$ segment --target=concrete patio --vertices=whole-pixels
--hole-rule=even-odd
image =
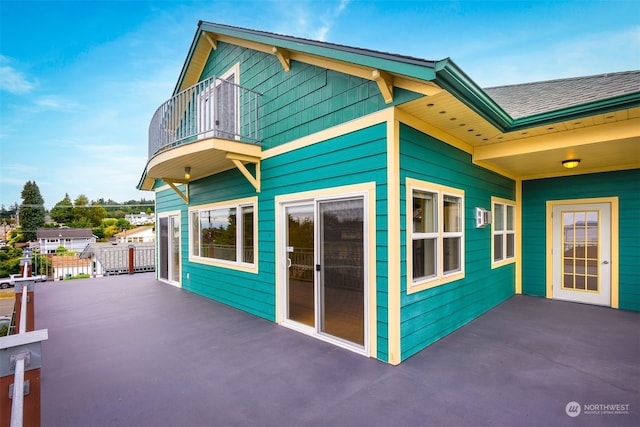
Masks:
[[[42,390],[42,426],[335,426],[583,426],[595,425],[640,426],[640,313],[520,296],[514,297],[396,367],[361,356],[177,288],[155,281],[152,273],[39,284],[36,291],[36,328],[48,328],[49,340],[43,343]],[[582,413],[575,418],[567,415],[566,407],[572,400],[581,404]],[[603,405],[618,405],[618,413],[609,413]]]

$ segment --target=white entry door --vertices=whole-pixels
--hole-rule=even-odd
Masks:
[[[611,306],[611,205],[607,203],[584,203],[582,204],[559,204],[553,206],[552,226],[553,287],[553,298],[570,301],[600,305]]]

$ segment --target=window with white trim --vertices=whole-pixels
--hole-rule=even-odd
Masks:
[[[492,198],[492,233],[493,237],[492,246],[492,261],[494,264],[515,259],[515,203],[504,199]]]
[[[204,259],[208,259],[232,264],[245,265],[253,265],[255,257],[255,242],[256,238],[255,221],[255,201],[244,203],[235,203],[211,205],[190,210],[191,256]]]
[[[409,283],[408,292],[413,292],[431,287],[464,277],[464,191],[457,189],[410,179],[407,179],[407,228],[408,234],[407,259]]]

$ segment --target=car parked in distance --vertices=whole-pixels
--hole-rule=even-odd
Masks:
[[[15,282],[19,280],[23,280],[22,275],[17,274],[13,274],[9,277],[0,279],[0,289],[6,289],[10,287],[15,287]],[[47,281],[47,275],[38,275],[34,276],[24,279],[29,279],[34,280],[37,282]]]

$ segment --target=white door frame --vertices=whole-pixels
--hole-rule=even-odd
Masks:
[[[547,276],[546,297],[555,299],[606,306],[618,309],[618,197],[600,198],[547,201]],[[563,221],[563,213],[571,211],[597,211],[599,215],[598,222],[599,227],[598,232],[599,245],[598,250],[598,291],[562,289],[562,257],[563,251],[562,242],[564,230]]]
[[[157,272],[156,277],[161,281],[177,287],[182,287],[180,270],[178,273],[178,282],[171,279],[174,273],[172,263],[172,251],[173,247],[171,239],[172,230],[171,225],[172,219],[177,219],[178,227],[180,237],[182,234],[182,228],[181,211],[171,211],[169,212],[162,212],[157,214],[157,219],[158,223],[157,230]],[[167,246],[167,278],[162,278],[159,266],[161,262],[161,254],[160,247],[163,243],[160,228],[161,218],[167,218],[168,232],[166,244]],[[177,264],[181,270],[182,260],[182,238],[178,238],[178,255]]]
[[[275,199],[276,224],[276,322],[285,326],[313,336],[319,339],[358,353],[368,356],[376,352],[375,342],[377,338],[375,315],[376,300],[375,296],[375,183],[364,184],[279,196]],[[359,197],[363,198],[364,232],[363,237],[364,255],[364,346],[362,347],[341,339],[317,332],[318,322],[314,328],[287,320],[287,292],[287,269],[288,265],[286,233],[287,234],[286,207],[304,204],[313,204],[316,217],[319,202],[345,199]],[[314,228],[314,239],[318,241],[319,225],[316,218]],[[317,242],[314,249],[317,257]]]

